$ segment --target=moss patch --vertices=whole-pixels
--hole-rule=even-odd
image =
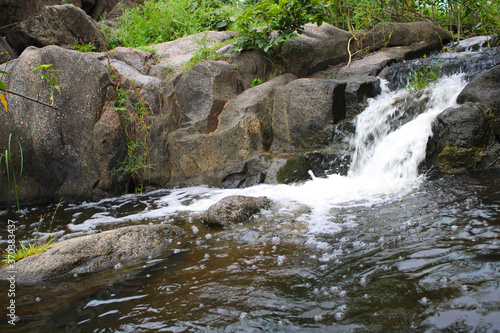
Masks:
[[[484,156],[484,149],[476,147],[468,148],[463,148],[449,145],[451,144],[447,141],[445,146],[439,154],[437,158],[437,166],[440,171],[448,173],[452,173],[465,171],[470,170],[476,168]]]
[[[310,162],[306,158],[302,156],[294,156],[289,158],[283,167],[279,170],[277,174],[276,179],[278,183],[287,184],[311,178],[308,173],[311,168]]]

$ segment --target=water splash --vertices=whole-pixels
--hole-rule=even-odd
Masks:
[[[459,74],[441,79],[433,86],[419,92],[411,94],[404,90],[390,91],[386,86],[379,96],[369,101],[369,107],[356,119],[356,133],[350,142],[354,146],[351,166],[347,176],[332,174],[325,178],[313,177],[310,181],[289,185],[274,185],[264,184],[242,189],[217,189],[206,187],[195,187],[172,190],[156,199],[150,206],[136,213],[120,217],[98,214],[82,223],[73,223],[68,226],[74,231],[83,231],[102,223],[119,223],[149,219],[163,219],[167,216],[183,212],[200,213],[224,197],[231,195],[266,196],[278,203],[278,211],[286,212],[301,209],[310,213],[302,214],[301,219],[307,222],[311,234],[339,232],[341,228],[332,218],[332,209],[353,206],[370,206],[391,200],[395,200],[415,190],[421,182],[422,178],[418,173],[418,166],[424,159],[428,138],[432,135],[431,128],[432,123],[439,113],[456,103],[456,98],[467,82]]]

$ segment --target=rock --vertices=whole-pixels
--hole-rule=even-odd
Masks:
[[[375,51],[384,47],[401,46],[408,46],[413,44],[424,43],[436,48],[444,46],[450,41],[452,37],[450,32],[444,29],[427,22],[411,22],[409,23],[379,23],[371,30],[366,33],[362,39],[362,47],[367,48],[371,51]]]
[[[110,195],[123,193],[123,185],[111,172],[125,153],[125,139],[119,118],[113,113],[112,100],[116,96],[107,70],[94,55],[65,49],[55,46],[50,46],[40,49],[29,47],[18,59],[7,63],[7,70],[12,75],[4,77],[6,84],[10,90],[48,102],[46,95],[50,90],[47,82],[39,82],[40,72],[30,73],[31,70],[43,64],[53,64],[52,68],[61,71],[54,74],[61,89],[61,93],[54,91],[54,109],[11,94],[6,95],[10,112],[0,112],[0,147],[7,147],[9,134],[15,132],[21,141],[24,154],[24,173],[18,180],[20,198],[38,201],[43,200],[58,200],[63,197],[68,200],[72,198],[95,199]],[[10,199],[5,175],[2,176],[0,201],[6,201]],[[19,170],[18,160],[15,158],[16,169]]]
[[[162,100],[161,91],[164,85],[164,83],[159,79],[155,77],[144,75],[137,69],[122,62],[115,60],[111,60],[109,63],[111,70],[119,80],[120,89],[121,88],[128,92],[128,96],[133,104],[141,103],[145,103],[145,106],[153,113],[158,114],[160,109],[160,104]]]
[[[490,120],[497,138],[500,142],[500,65],[494,67],[491,69],[477,75],[472,79],[462,91],[457,98],[457,102],[461,104],[469,102],[477,103],[487,108]]]
[[[339,82],[346,83],[345,96],[345,100],[346,108],[345,117],[349,118],[359,114],[368,106],[367,99],[375,97],[381,93],[380,79],[369,76],[360,76],[354,75],[354,76],[338,80]]]
[[[10,60],[16,59],[18,56],[17,54],[7,42],[3,37],[0,37],[0,64],[4,63]],[[1,54],[5,52],[8,52],[4,54]]]
[[[322,147],[331,143],[333,134],[333,127],[335,123],[345,118],[345,92],[346,84],[333,80],[311,79],[299,79],[289,83],[285,88],[282,95],[278,93],[272,120],[272,129],[274,137],[272,149],[276,150],[292,146],[298,148],[306,149]]]
[[[107,51],[109,47],[103,34],[91,17],[86,14],[83,10],[72,5],[60,5],[44,7],[41,11],[39,15],[22,22],[7,34],[7,39],[16,52],[20,53],[29,46],[43,47],[49,45],[57,45],[66,48],[73,49],[76,44],[84,45],[91,43],[99,51]]]
[[[277,76],[276,70],[268,59],[260,52],[256,50],[248,50],[240,53],[235,51],[234,53],[228,52],[231,55],[230,62],[240,75],[242,85],[245,90],[250,88],[254,85],[254,80],[259,80],[263,82],[266,82]]]
[[[249,220],[251,216],[257,213],[263,209],[268,209],[272,202],[266,197],[257,197],[257,198],[238,195],[225,197],[215,204],[209,207],[202,217],[202,221],[207,224],[227,228],[231,227],[239,223],[243,223]]]
[[[179,228],[168,224],[160,224],[158,225],[141,225],[125,227],[96,234],[74,238],[55,243],[45,252],[30,256],[15,263],[16,277],[16,282],[26,284],[33,284],[70,275],[98,272],[123,262],[144,259],[150,256],[157,256],[170,248],[173,240],[180,237],[184,232]],[[9,277],[9,269],[5,266],[0,272],[0,279],[4,280]]]
[[[134,68],[144,75],[149,75],[149,71],[151,67],[156,62],[152,53],[138,49],[122,47],[118,47],[109,52],[110,56],[115,59],[125,63],[130,66],[134,67]]]
[[[432,131],[434,134],[427,144],[426,158],[425,165],[427,168],[435,164],[440,171],[450,173],[466,171],[478,168],[488,168],[497,163],[500,150],[500,146],[495,139],[488,117],[488,113],[486,109],[475,104],[469,102],[457,107],[453,107],[446,110],[437,117],[433,124]]]
[[[320,27],[314,24],[306,24],[303,33],[295,38],[290,39],[285,47],[291,48],[290,52],[285,56],[285,71],[293,74],[299,77],[307,77],[316,72],[327,69],[330,66],[348,61],[347,43],[351,36],[348,31],[341,30],[327,23],[323,23]]]
[[[283,156],[279,158],[275,158],[270,166],[266,175],[266,183],[275,183],[288,184],[308,179],[312,179],[308,172],[311,168],[311,164],[305,157],[298,155],[290,155],[288,156]]]
[[[171,97],[172,100],[170,104],[174,109],[178,110],[179,118],[179,126],[184,129],[189,133],[210,133],[215,131],[218,127],[219,117],[226,103],[240,94],[242,90],[238,77],[238,74],[229,63],[222,61],[205,61],[194,66],[188,71],[182,74],[176,81],[174,92]]]
[[[14,23],[26,20],[39,14],[45,6],[59,5],[62,4],[62,0],[39,0],[35,1],[31,0],[0,0],[0,28]],[[101,16],[106,15],[112,11],[116,7],[120,4],[130,5],[135,5],[135,2],[141,0],[66,0],[67,4],[71,4],[82,9],[95,20],[98,20]]]
[[[236,174],[242,176],[248,172],[248,161],[253,157],[269,150],[273,139],[271,125],[271,114],[275,108],[275,95],[289,82],[295,79],[295,75],[287,74],[247,90],[230,100],[224,107],[219,117],[216,129],[209,133],[203,133],[197,124],[191,131],[188,127],[174,131],[169,134],[168,146],[172,169],[169,183],[173,185],[183,185],[206,184],[213,186],[220,186],[229,177]]]
[[[189,62],[198,48],[203,47],[203,43],[209,46],[216,45],[223,43],[236,36],[236,31],[207,31],[175,40],[155,45],[152,46],[160,64],[155,65],[156,69],[152,69],[158,72],[166,72],[170,75],[174,75],[180,73],[182,70]]]
[[[462,40],[454,47],[454,51],[459,52],[476,52],[482,49],[482,48],[487,47],[489,42],[493,40],[494,36],[475,36],[477,37],[473,37]]]

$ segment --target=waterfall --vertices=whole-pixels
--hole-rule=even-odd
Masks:
[[[433,120],[444,110],[456,104],[456,98],[465,85],[465,80],[462,79],[463,75],[456,75],[443,78],[434,85],[412,95],[403,89],[396,92],[390,92],[386,87],[378,98],[371,100],[366,110],[356,118],[356,133],[351,141],[354,151],[348,177],[367,183],[375,183],[379,188],[389,191],[401,188],[418,179],[418,167],[425,157],[426,147],[428,139],[432,134],[431,129]]]
[[[306,207],[310,213],[301,215],[301,219],[307,222],[309,230],[312,234],[337,232],[342,228],[332,220],[332,209],[363,205],[368,206],[397,199],[412,192],[419,186],[423,177],[418,174],[418,167],[425,157],[427,141],[431,134],[432,121],[443,111],[456,103],[456,98],[467,82],[461,74],[439,79],[434,85],[415,93],[410,93],[404,90],[390,91],[385,81],[382,93],[369,101],[368,107],[355,119],[356,132],[350,141],[352,146],[352,162],[347,176],[333,174],[324,178],[314,177],[306,182],[288,185],[283,184],[277,185],[264,184],[242,189],[215,189],[202,186],[172,190],[155,202],[156,208],[147,210],[121,218],[112,217],[113,223],[124,222],[129,220],[152,219],[184,211],[191,212],[201,212],[224,197],[231,195],[266,196],[279,204],[278,210],[289,212]],[[106,216],[97,216],[79,225],[69,224],[71,230],[87,230],[95,225],[109,222]]]

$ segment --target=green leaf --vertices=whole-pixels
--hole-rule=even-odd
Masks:
[[[52,64],[44,64],[46,65],[42,65],[30,71],[30,73],[31,73],[41,70],[49,68],[54,65]]]
[[[3,91],[7,92],[7,88],[4,82],[0,80],[0,90],[4,90]]]
[[[9,72],[3,71],[0,70],[0,74],[11,75]]]

